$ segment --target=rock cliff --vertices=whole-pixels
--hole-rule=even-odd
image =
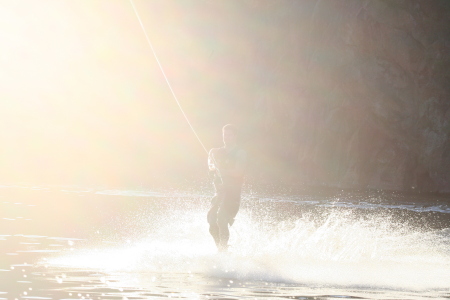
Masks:
[[[247,5],[258,12],[269,31],[254,41],[258,46],[254,69],[258,94],[253,103],[253,117],[245,123],[249,149],[268,149],[255,156],[254,164],[257,174],[270,177],[288,174],[289,181],[297,183],[318,184],[348,188],[370,188],[450,192],[450,2],[421,0],[395,1],[367,0],[312,1],[247,1]]]

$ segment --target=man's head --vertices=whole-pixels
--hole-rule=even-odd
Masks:
[[[232,146],[236,145],[237,141],[237,132],[238,130],[236,126],[232,124],[228,124],[224,126],[222,130],[223,132],[223,141],[226,147],[227,146]]]

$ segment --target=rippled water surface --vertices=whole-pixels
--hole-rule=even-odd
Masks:
[[[366,299],[415,299],[450,298],[450,200],[445,196],[408,195],[395,193],[327,191],[245,191],[241,209],[231,230],[230,253],[218,254],[209,233],[205,215],[208,208],[211,191],[199,189],[192,191],[82,189],[55,187],[3,186],[0,190],[0,299],[142,299],[146,298],[225,299],[323,299],[345,298]]]

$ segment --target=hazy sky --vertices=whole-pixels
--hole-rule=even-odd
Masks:
[[[84,1],[62,0],[0,0],[0,98],[2,181],[71,181],[88,182],[95,178],[110,183],[138,180],[144,181],[154,173],[161,174],[171,169],[192,169],[205,158],[202,149],[191,132],[176,105],[152,54],[129,1],[125,0],[88,0]],[[236,112],[244,105],[243,99],[253,96],[253,81],[262,76],[247,66],[254,54],[254,37],[258,38],[258,18],[248,26],[243,26],[249,16],[239,1],[213,3],[209,1],[135,1],[136,6],[168,77],[181,103],[207,147],[220,146],[220,127],[226,123],[242,121],[243,115]]]

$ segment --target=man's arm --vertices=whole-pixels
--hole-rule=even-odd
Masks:
[[[217,149],[213,148],[209,151],[208,160],[208,166],[210,171],[215,171],[217,167],[215,162],[214,155]]]

